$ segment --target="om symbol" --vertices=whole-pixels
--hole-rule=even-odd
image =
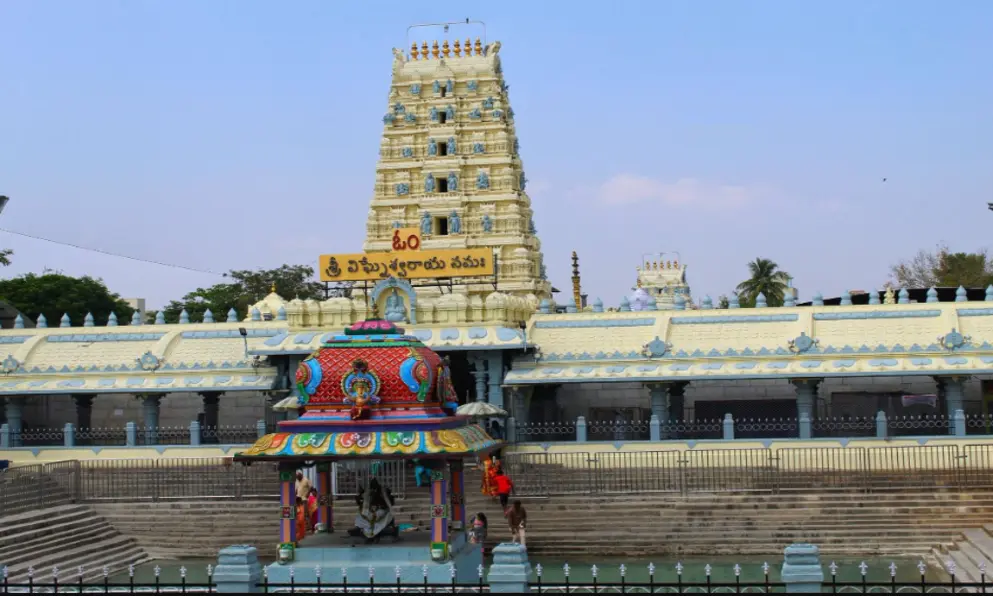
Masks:
[[[395,251],[410,250],[418,250],[420,245],[420,238],[415,234],[410,234],[405,242],[400,236],[400,230],[395,230],[393,235],[392,244],[392,249]]]

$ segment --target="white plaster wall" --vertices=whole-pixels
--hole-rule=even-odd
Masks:
[[[91,422],[93,428],[123,428],[128,421],[141,425],[144,420],[141,401],[130,394],[100,394],[93,400]],[[66,422],[77,423],[75,404],[70,395],[51,395],[26,398],[24,413],[25,423],[35,427],[61,428]],[[265,415],[265,395],[261,392],[241,392],[222,393],[219,404],[219,424],[224,427],[239,426],[243,427],[252,426]],[[195,393],[164,394],[160,404],[160,427],[187,427],[203,410],[203,401],[201,396]]]
[[[635,407],[646,408],[650,406],[649,390],[642,383],[590,383],[586,384],[564,384],[559,387],[556,397],[557,405],[565,419],[573,419],[581,415],[586,415],[590,407],[613,407],[620,408]],[[685,389],[685,407],[691,412],[695,402],[707,400],[750,400],[795,399],[795,388],[786,379],[781,380],[701,381],[691,382]],[[922,394],[937,392],[936,382],[928,376],[833,378],[826,379],[819,385],[818,397],[829,404],[833,393],[856,393],[860,392]],[[965,404],[967,413],[979,413],[981,408],[981,389],[980,376],[968,380],[965,385]]]

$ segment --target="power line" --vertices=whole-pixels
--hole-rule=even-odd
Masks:
[[[226,278],[227,274],[209,270],[201,269],[159,261],[141,258],[75,244],[2,228],[0,228],[0,232],[4,232],[23,237],[77,249],[129,260],[139,262],[194,272],[208,274]]]

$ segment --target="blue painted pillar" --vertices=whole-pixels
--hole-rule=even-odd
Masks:
[[[494,350],[489,353],[487,358],[488,380],[488,401],[493,405],[505,409],[502,385],[504,377],[503,358],[502,351]]]
[[[579,416],[576,423],[576,438],[577,442],[587,442],[587,425],[585,417]]]
[[[649,426],[650,434],[650,441],[657,441],[661,440],[661,424],[659,419],[657,415],[652,414],[650,418]]]
[[[799,421],[806,416],[807,421],[806,426],[800,423],[800,438],[805,439],[810,438],[810,421],[814,416],[814,404],[820,379],[793,379],[793,383],[796,389],[797,403],[797,417]]]
[[[249,546],[232,546],[219,550],[218,563],[213,575],[213,580],[218,593],[259,593],[261,589],[258,584],[262,581],[262,566],[259,562],[256,548]]]
[[[531,572],[531,567],[529,562],[526,548],[518,544],[504,543],[493,548],[493,562],[489,569],[487,580],[491,593],[516,593],[521,594],[530,593],[529,581]]]
[[[962,377],[943,377],[938,380],[943,385],[946,407],[946,411],[947,415],[950,420],[954,419],[956,410],[963,410],[964,394],[964,381]]]
[[[477,355],[474,360],[474,370],[471,372],[475,380],[475,397],[476,401],[486,401],[486,369],[485,371],[486,362],[484,358],[479,355]]]
[[[726,413],[722,422],[722,436],[723,440],[734,440],[735,436],[735,425],[733,417],[730,413]]]
[[[10,438],[9,443],[11,447],[20,447],[22,444],[21,435],[23,427],[23,406],[24,398],[16,397],[7,397],[5,407],[6,424],[8,428]]]
[[[65,423],[63,431],[64,433],[64,447],[70,448],[75,446],[75,434],[74,427],[72,423]]]
[[[876,438],[886,438],[888,431],[888,420],[886,415],[884,411],[880,410],[877,414],[875,419],[876,425]]]
[[[143,412],[145,439],[145,445],[158,445],[158,434],[160,415],[160,410],[161,396],[157,395],[146,395],[143,399]]]
[[[667,385],[660,383],[652,383],[648,385],[650,398],[650,404],[651,414],[658,417],[659,421],[662,423],[669,421],[669,402],[667,392]]]
[[[784,561],[781,572],[782,582],[786,585],[786,593],[822,593],[824,574],[820,559],[819,550],[817,546],[810,544],[800,543],[787,546],[784,551]]]

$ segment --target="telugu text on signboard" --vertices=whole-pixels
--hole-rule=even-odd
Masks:
[[[420,279],[491,276],[495,274],[495,263],[492,249],[420,250],[421,240],[416,229],[401,229],[394,232],[391,252],[321,255],[319,262],[321,281],[330,282],[361,281],[376,281],[392,277],[403,279]]]

